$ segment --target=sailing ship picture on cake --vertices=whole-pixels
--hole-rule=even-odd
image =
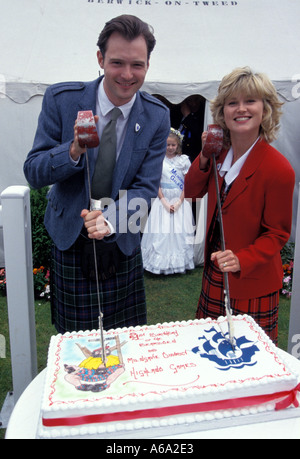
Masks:
[[[237,369],[241,369],[247,366],[253,366],[257,364],[257,360],[255,358],[255,353],[260,351],[254,342],[249,340],[244,336],[240,336],[239,338],[235,338],[235,344],[233,348],[228,338],[228,331],[225,335],[214,326],[208,330],[205,330],[205,335],[199,337],[198,339],[200,342],[199,346],[193,348],[192,352],[216,364],[216,368],[222,371],[227,371],[232,368]]]

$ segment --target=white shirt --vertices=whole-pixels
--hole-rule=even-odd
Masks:
[[[233,150],[231,146],[222,165],[220,165],[219,174],[221,177],[225,177],[226,188],[237,178],[245,162],[251,151],[259,139],[259,136],[254,143],[232,166],[233,154]]]

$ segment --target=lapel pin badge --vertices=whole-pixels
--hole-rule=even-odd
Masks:
[[[141,128],[139,124],[137,123],[136,122],[135,128],[135,132],[139,132],[140,128]]]

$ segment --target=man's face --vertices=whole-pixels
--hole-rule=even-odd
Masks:
[[[109,38],[104,58],[100,51],[97,52],[98,61],[100,66],[104,71],[105,78],[104,81],[104,88],[109,99],[115,106],[119,106],[129,102],[135,93],[139,90],[143,83],[149,66],[149,62],[147,56],[147,46],[144,37],[140,36],[131,41],[124,39],[120,34],[115,32]]]

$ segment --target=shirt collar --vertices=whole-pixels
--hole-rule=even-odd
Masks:
[[[229,186],[237,177],[239,174],[245,162],[251,151],[257,142],[259,138],[260,137],[258,137],[252,146],[232,165],[233,155],[233,150],[231,146],[230,150],[229,150],[223,163],[220,167],[219,174],[222,177],[226,176],[225,177],[226,184]]]
[[[98,101],[100,109],[101,115],[106,116],[114,107],[114,106],[108,98],[104,89],[104,84],[103,86],[104,79],[105,78],[103,78],[100,83],[98,93]],[[121,111],[124,118],[124,119],[128,118],[131,110],[136,98],[136,94],[135,93],[131,100],[127,103],[123,105],[118,107]]]

